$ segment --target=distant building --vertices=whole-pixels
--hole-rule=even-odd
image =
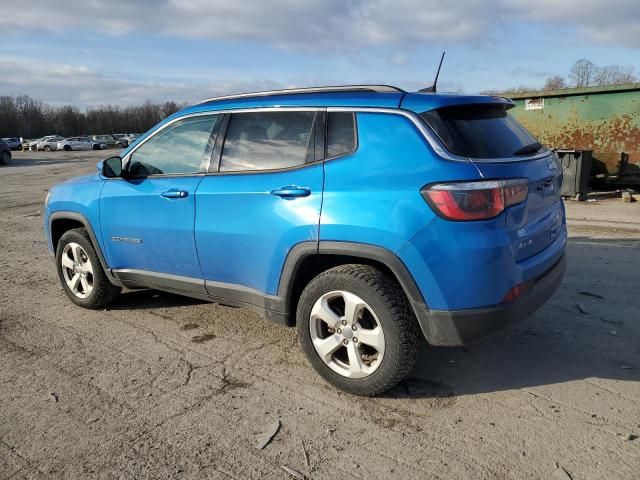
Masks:
[[[537,91],[507,94],[517,105],[510,112],[534,134],[542,143],[551,148],[570,149],[592,149],[595,161],[595,169],[604,173],[605,167],[609,174],[617,173],[621,152],[629,153],[629,164],[640,165],[640,83],[567,89],[551,91]]]

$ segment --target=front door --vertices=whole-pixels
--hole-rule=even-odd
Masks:
[[[210,151],[209,143],[211,134],[220,118],[217,114],[187,117],[169,124],[141,144],[123,159],[127,178],[107,179],[100,200],[100,214],[103,240],[108,261],[112,269],[127,271],[117,273],[120,277],[134,280],[138,277],[152,283],[153,277],[168,279],[167,275],[182,277],[175,279],[183,282],[202,281],[202,276],[194,241],[195,193],[203,177]]]

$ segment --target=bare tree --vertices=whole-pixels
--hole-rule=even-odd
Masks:
[[[589,60],[584,58],[576,61],[571,68],[569,78],[571,82],[571,86],[579,87],[613,85],[639,82],[640,78],[636,74],[633,66],[616,64],[600,67]],[[492,95],[505,95],[521,93],[538,90],[538,88],[534,88],[527,86],[520,86],[506,89],[488,89],[481,92],[481,94]],[[546,79],[542,90],[549,91],[562,89],[570,87],[564,77],[560,75],[554,75]]]
[[[546,79],[543,90],[547,91],[552,90],[557,90],[567,88],[567,84],[566,83],[565,78],[559,75],[555,75]]]
[[[25,138],[35,138],[49,134],[58,134],[66,136],[89,134],[144,132],[168,116],[187,105],[168,102],[161,104],[154,104],[149,101],[142,105],[124,107],[109,105],[89,108],[84,112],[79,111],[76,107],[68,105],[53,107],[26,95],[16,97],[6,96],[0,96],[0,137],[8,137],[21,136]]]
[[[571,68],[569,76],[575,87],[586,87],[593,84],[595,82],[595,78],[598,72],[598,67],[591,61],[583,58],[576,61]]]
[[[634,83],[638,81],[638,77],[635,75],[633,66],[614,65],[610,65],[599,68],[595,75],[594,82],[597,85],[611,85],[629,83]]]

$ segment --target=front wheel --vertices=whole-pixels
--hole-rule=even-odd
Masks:
[[[351,264],[339,266],[325,271],[310,282],[301,295],[297,310],[298,335],[302,347],[313,368],[328,382],[340,389],[353,394],[372,396],[384,392],[405,378],[414,366],[418,344],[418,329],[417,322],[402,289],[395,279],[386,273],[372,266]]]
[[[5,165],[9,163],[11,159],[11,155],[9,152],[3,151],[1,155],[0,156],[0,164]]]
[[[68,297],[76,304],[85,308],[98,309],[103,308],[113,302],[121,292],[121,288],[111,284],[102,267],[97,254],[86,229],[80,228],[70,230],[64,233],[58,243],[56,251],[56,263],[59,279]]]

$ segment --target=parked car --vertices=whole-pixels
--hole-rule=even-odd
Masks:
[[[3,140],[5,139],[0,139],[0,165],[5,165],[9,163],[12,157],[10,146]]]
[[[86,308],[102,308],[115,300],[123,287],[158,289],[253,310],[274,321],[297,326],[299,341],[311,365],[330,383],[350,393],[372,395],[383,392],[407,376],[415,362],[420,332],[431,345],[455,346],[477,341],[531,315],[553,295],[564,275],[567,237],[564,206],[560,197],[561,173],[556,156],[537,142],[508,112],[514,102],[500,97],[406,92],[390,86],[353,86],[269,92],[207,100],[182,111],[160,124],[125,151],[98,164],[97,173],[52,187],[45,206],[45,230],[61,284],[71,301]],[[239,324],[235,335],[247,335]]]
[[[128,134],[123,137],[127,142],[127,146],[129,146],[134,143],[136,140],[142,136],[139,134]]]
[[[28,149],[31,151],[36,151],[38,142],[42,140],[43,137],[35,139],[33,139],[28,141]]]
[[[126,148],[128,145],[128,141],[118,138],[113,135],[94,135],[92,138],[93,141],[97,143],[106,145],[108,149],[109,148]]]
[[[74,137],[68,138],[58,142],[57,147],[58,150],[72,151],[73,150],[89,150],[93,149],[98,150],[102,149],[107,148],[107,144],[102,144],[98,142],[93,141],[90,137],[83,136],[79,137]]]
[[[58,135],[49,135],[33,141],[29,143],[29,149],[36,151],[52,151],[57,149],[57,143],[65,138]]]
[[[123,144],[123,148],[124,148],[128,147],[129,143],[128,138],[128,134],[124,133],[117,133],[112,135]]]
[[[46,137],[40,141],[37,145],[37,150],[52,151],[57,149],[57,145],[59,141],[64,140],[64,137],[58,136],[52,136],[50,137]]]
[[[32,151],[36,151],[38,143],[48,137],[41,137],[39,138],[26,141],[28,142],[28,149]],[[54,137],[52,136],[47,136],[50,137]]]
[[[3,138],[2,140],[7,144],[11,151],[12,150],[20,150],[22,147],[22,142],[20,138],[12,137],[8,137],[10,138]]]

